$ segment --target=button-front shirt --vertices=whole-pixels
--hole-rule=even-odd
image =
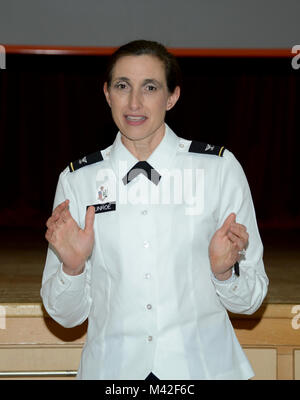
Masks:
[[[144,379],[151,371],[161,379],[248,379],[255,375],[236,337],[227,312],[251,314],[259,308],[267,292],[268,282],[262,259],[263,248],[257,226],[255,213],[247,180],[240,164],[229,150],[224,150],[221,156],[210,154],[214,146],[208,144],[202,153],[190,152],[191,141],[179,137],[166,125],[164,138],[146,161],[160,178],[153,182],[146,173],[136,173],[128,182],[125,175],[139,162],[123,144],[119,131],[113,144],[100,152],[103,160],[87,165],[85,156],[80,162],[84,166],[72,172],[67,167],[60,175],[55,198],[54,207],[66,199],[70,200],[70,213],[83,229],[88,205],[94,205],[96,210],[94,226],[95,240],[93,251],[86,263],[84,272],[76,276],[67,275],[62,269],[61,262],[49,245],[42,284],[41,293],[46,310],[57,322],[66,327],[79,325],[88,318],[88,330],[78,372],[78,379]],[[234,275],[226,281],[218,281],[211,272],[208,249],[211,238],[231,212],[237,213],[237,222],[245,225],[249,234],[249,244],[239,264],[239,276]]]

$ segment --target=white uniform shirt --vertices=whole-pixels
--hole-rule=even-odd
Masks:
[[[213,146],[207,145],[203,154],[189,152],[191,141],[179,138],[166,124],[165,137],[146,161],[162,176],[157,185],[141,174],[125,185],[121,179],[138,161],[122,144],[120,131],[111,146],[100,152],[104,160],[87,165],[86,157],[78,162],[85,166],[71,173],[68,167],[60,175],[55,198],[54,207],[66,199],[70,200],[70,213],[83,229],[87,205],[97,205],[94,225],[95,237],[94,248],[82,274],[73,277],[63,272],[60,261],[49,245],[41,292],[46,310],[57,322],[66,327],[76,326],[88,318],[88,330],[78,373],[78,379],[144,379],[151,371],[161,379],[247,379],[253,376],[253,371],[236,337],[226,309],[236,313],[251,314],[259,308],[267,292],[268,282],[262,259],[263,249],[257,226],[250,190],[242,168],[231,152],[226,149],[221,157],[210,154]],[[237,213],[237,222],[245,225],[249,234],[249,244],[240,265],[240,277],[233,275],[228,281],[219,281],[212,275],[208,251],[210,239],[231,212]]]

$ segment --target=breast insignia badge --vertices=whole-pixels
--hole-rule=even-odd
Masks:
[[[107,197],[108,195],[107,190],[108,189],[103,186],[101,186],[98,191],[98,197],[100,201],[104,201]]]

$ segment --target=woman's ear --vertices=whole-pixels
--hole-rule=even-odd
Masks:
[[[105,95],[107,102],[111,108],[110,94],[109,93],[107,82],[105,82],[103,86],[104,95]]]
[[[167,111],[168,111],[174,107],[178,100],[180,96],[180,87],[178,86],[177,85],[174,91],[169,97],[167,103]]]

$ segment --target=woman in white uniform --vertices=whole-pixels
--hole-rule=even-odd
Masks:
[[[236,313],[251,314],[259,308],[267,292],[268,282],[262,259],[263,251],[248,183],[240,164],[229,150],[210,144],[187,140],[176,135],[165,123],[166,112],[174,107],[180,95],[180,71],[175,58],[159,43],[140,40],[123,45],[113,54],[104,86],[104,93],[119,131],[112,145],[71,163],[60,175],[52,215],[48,220],[46,236],[49,246],[43,277],[41,293],[46,310],[57,322],[66,327],[76,326],[88,319],[88,331],[78,373],[78,379],[215,379],[250,379],[253,375],[253,371],[236,337],[226,310]]]

